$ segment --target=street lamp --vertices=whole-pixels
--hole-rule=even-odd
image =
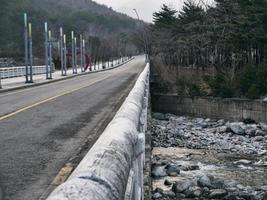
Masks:
[[[144,28],[142,33],[143,39],[144,50],[146,55],[146,61],[148,61],[148,50],[147,37],[145,29]],[[141,27],[142,25],[142,23],[139,16],[137,9],[133,8],[135,9],[133,9],[138,19],[138,22],[139,20]]]

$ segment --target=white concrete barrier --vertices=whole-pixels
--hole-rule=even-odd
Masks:
[[[48,200],[119,200],[130,199],[139,200],[143,199],[143,172],[145,141],[144,134],[146,130],[146,117],[148,101],[149,87],[149,72],[150,74],[149,63],[139,77],[134,87],[117,113],[98,140],[91,149],[67,181],[56,189],[48,198]]]

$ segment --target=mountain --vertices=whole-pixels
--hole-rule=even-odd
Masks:
[[[10,0],[0,0],[0,56],[23,56],[23,13],[27,13],[29,17],[29,21],[32,22],[33,30],[33,36],[34,50],[37,56],[43,52],[43,40],[44,22],[48,22],[49,27],[52,31],[54,39],[58,36],[58,29],[62,26],[69,39],[70,33],[73,29],[78,34],[83,34],[88,41],[94,37],[94,40],[107,41],[118,37],[122,34],[127,37],[136,32],[137,32],[140,27],[139,21],[131,18],[124,14],[116,12],[107,6],[101,5],[91,0]]]

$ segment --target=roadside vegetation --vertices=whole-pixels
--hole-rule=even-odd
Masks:
[[[138,42],[141,23],[138,21],[127,16],[127,15],[115,12],[113,9],[103,5],[100,5],[91,0],[39,0],[0,0],[1,9],[0,10],[0,57],[6,57],[13,58],[17,61],[24,62],[24,29],[23,14],[27,13],[33,28],[33,46],[34,60],[35,64],[43,64],[44,52],[44,22],[48,22],[49,29],[52,29],[52,36],[54,43],[54,55],[58,56],[57,44],[59,37],[59,28],[62,26],[67,38],[67,46],[71,47],[71,31],[75,31],[75,35],[79,38],[82,33],[86,41],[86,48],[93,62],[104,60],[108,60],[115,57],[139,53],[140,42]]]
[[[215,0],[215,4],[211,6],[203,3],[197,3],[198,1],[189,0],[184,3],[182,10],[178,11],[165,5],[164,4],[159,12],[154,13],[154,24],[151,28],[151,54],[152,62],[159,77],[159,81],[157,87],[159,92],[177,92],[182,95],[199,96],[237,97],[256,98],[260,98],[267,94],[267,1],[263,0]]]

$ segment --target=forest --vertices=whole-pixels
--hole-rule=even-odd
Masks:
[[[100,5],[90,0],[8,0],[0,0],[1,9],[0,10],[0,57],[11,57],[23,63],[24,50],[23,33],[23,14],[27,13],[29,17],[29,22],[31,22],[33,27],[33,50],[36,64],[43,63],[44,51],[44,22],[48,22],[49,29],[51,29],[53,40],[57,43],[59,35],[59,28],[63,27],[64,31],[67,36],[67,41],[69,48],[72,29],[78,38],[81,33],[86,40],[87,51],[90,55],[93,62],[100,60],[108,60],[112,57],[116,57],[128,54],[134,54],[139,52],[140,40],[138,37],[141,25],[140,21],[135,20],[123,14],[115,12],[113,9],[103,5]]]
[[[257,98],[264,97],[267,93],[267,0],[215,0],[214,5],[208,5],[200,1],[189,0],[184,3],[183,8],[179,11],[165,5],[164,4],[159,12],[154,13],[154,25],[151,26],[151,45],[150,52],[152,62],[158,72],[161,80],[157,87],[160,91],[169,92],[177,92],[183,95],[200,96],[235,97]]]

